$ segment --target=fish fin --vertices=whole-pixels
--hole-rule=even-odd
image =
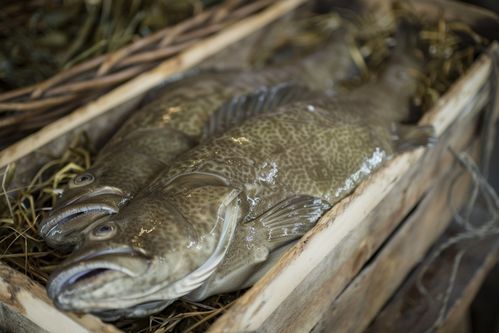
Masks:
[[[404,152],[421,146],[425,147],[429,147],[434,146],[437,142],[437,140],[433,126],[429,125],[423,125],[419,126],[413,125],[393,124],[392,132],[396,146],[397,152]]]
[[[312,228],[325,211],[331,207],[329,203],[319,198],[306,195],[297,195],[289,198],[281,202],[264,213],[253,221],[247,222],[254,224],[255,229],[261,225],[267,234],[266,238],[269,243],[269,247],[271,250],[283,244],[300,237]]]
[[[274,111],[278,107],[294,101],[300,100],[312,95],[311,91],[307,88],[293,83],[284,83],[271,87],[262,88],[250,94],[233,97],[223,104],[210,118],[206,124],[203,133],[201,141],[204,141],[212,137],[224,132],[228,129],[253,117],[261,114]]]

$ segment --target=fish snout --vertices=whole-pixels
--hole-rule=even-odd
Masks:
[[[62,247],[76,245],[83,236],[82,232],[85,228],[103,217],[117,213],[122,206],[128,201],[129,196],[124,194],[120,189],[107,188],[77,197],[73,196],[69,199],[65,200],[57,205],[40,224],[39,230],[40,234],[51,247]]]
[[[139,251],[129,248],[103,248],[99,250],[95,250],[81,254],[76,253],[68,258],[61,268],[52,274],[49,280],[47,289],[49,297],[54,300],[55,304],[62,309],[67,310],[78,310],[85,311],[87,307],[92,308],[98,307],[98,302],[101,297],[105,297],[107,292],[100,290],[108,285],[112,285],[117,279],[130,277],[134,278],[145,274],[148,270],[150,266],[150,259]]]

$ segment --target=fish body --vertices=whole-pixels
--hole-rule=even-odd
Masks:
[[[199,300],[215,293],[231,291],[250,285],[270,267],[270,262],[314,225],[326,210],[353,191],[356,186],[395,154],[406,143],[427,143],[430,136],[428,128],[411,130],[409,138],[405,139],[405,131],[395,123],[407,115],[409,96],[416,90],[415,78],[409,75],[406,63],[393,63],[378,82],[368,84],[349,94],[332,97],[322,95],[309,100],[288,104],[244,122],[186,152],[162,172],[116,215],[94,223],[85,230],[86,238],[81,246],[59,271],[54,274],[49,284],[49,295],[61,309],[95,312],[117,316],[139,316],[159,310],[181,296]],[[98,249],[105,245],[107,250],[125,248],[127,253],[142,253],[146,268],[130,270],[119,262],[105,258],[107,252],[100,253]],[[88,252],[101,266],[88,265]]]
[[[83,229],[97,219],[116,213],[133,198],[138,191],[143,187],[158,173],[166,168],[175,157],[193,147],[200,142],[205,124],[212,114],[227,100],[234,96],[249,94],[253,91],[285,82],[297,82],[301,85],[324,89],[334,89],[337,82],[355,74],[355,66],[346,43],[339,38],[329,44],[322,50],[292,64],[255,71],[243,70],[205,71],[178,81],[167,86],[161,96],[133,115],[121,128],[99,154],[94,164],[90,169],[73,180],[54,208],[40,225],[40,233],[49,245],[56,247],[72,246],[79,241]]]

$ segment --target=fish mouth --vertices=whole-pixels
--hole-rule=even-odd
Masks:
[[[56,205],[47,217],[41,222],[39,230],[40,235],[45,239],[50,246],[57,247],[63,245],[74,245],[79,238],[81,231],[97,220],[105,216],[116,214],[123,205],[128,201],[129,197],[122,190],[112,187],[103,187],[91,192],[86,193],[80,196],[76,195]]]
[[[49,296],[55,303],[60,308],[64,310],[76,310],[80,311],[100,309],[105,310],[117,306],[114,299],[110,305],[104,301],[101,305],[99,298],[105,297],[111,297],[105,292],[99,293],[99,289],[109,283],[121,278],[133,277],[138,277],[146,273],[150,266],[150,259],[141,251],[127,247],[121,248],[107,248],[70,256],[60,269],[52,274],[48,282],[47,290]]]

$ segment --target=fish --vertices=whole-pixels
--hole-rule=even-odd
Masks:
[[[283,252],[314,226],[322,215],[396,154],[417,147],[430,145],[435,142],[432,126],[404,125],[400,123],[409,116],[409,101],[418,86],[413,71],[418,62],[409,57],[395,56],[378,80],[366,84],[346,94],[331,96],[320,94],[265,110],[182,154],[163,171],[117,214],[95,222],[84,230],[85,238],[81,245],[49,279],[48,294],[59,309],[94,313],[104,318],[139,317],[159,311],[181,297],[198,301],[215,294],[233,291],[250,286],[271,267]],[[254,103],[236,97],[219,110],[204,129],[212,132],[236,115],[230,109],[245,107],[244,112],[253,113]],[[255,94],[255,100],[264,100],[273,96]]]
[[[280,84],[297,84],[317,89],[335,90],[339,81],[355,76],[358,72],[346,40],[346,31],[337,31],[323,49],[296,61],[280,66],[267,67],[256,71],[244,70],[205,70],[167,85],[158,97],[133,115],[118,131],[100,152],[91,168],[72,179],[54,207],[39,225],[39,232],[42,237],[52,248],[71,248],[81,240],[81,231],[96,220],[117,213],[158,173],[169,165],[171,161],[207,138],[202,136],[206,122],[226,101],[235,96],[250,95],[256,91],[277,89]],[[288,100],[301,98],[299,91],[295,91]]]

